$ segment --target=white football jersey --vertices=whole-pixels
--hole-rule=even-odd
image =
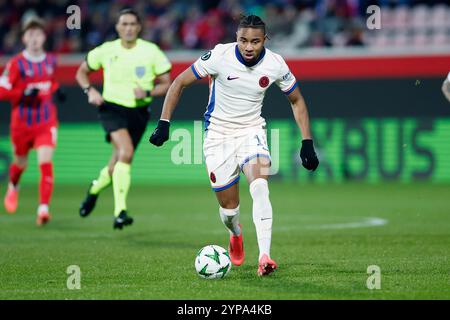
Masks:
[[[297,82],[283,58],[265,47],[261,53],[256,64],[251,67],[245,65],[236,43],[219,44],[212,50],[201,56],[191,67],[195,75],[199,79],[210,76],[210,88],[209,99],[205,114],[205,129],[227,134],[233,134],[238,129],[243,129],[253,127],[264,127],[266,123],[261,114],[262,105],[265,93],[272,83],[276,83],[286,95],[290,93],[297,87]]]

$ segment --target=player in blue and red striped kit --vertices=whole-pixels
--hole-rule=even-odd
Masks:
[[[41,176],[39,186],[40,202],[37,212],[36,225],[43,225],[50,220],[49,204],[53,188],[53,166],[52,162],[53,152],[56,144],[58,120],[56,107],[51,96],[58,91],[59,86],[54,77],[56,62],[55,56],[44,51],[44,43],[46,38],[43,22],[37,18],[33,18],[24,24],[22,39],[26,49],[10,59],[0,79],[0,99],[9,100],[12,106],[10,129],[14,158],[9,170],[9,182],[7,192],[4,201],[6,212],[13,213],[17,210],[19,191],[18,186],[20,178],[27,166],[30,149],[36,149]],[[63,98],[62,92],[59,97]]]

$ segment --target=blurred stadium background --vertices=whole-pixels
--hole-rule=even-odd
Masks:
[[[54,159],[56,183],[52,206],[53,220],[44,230],[33,227],[37,195],[36,184],[39,175],[33,153],[23,179],[19,211],[12,217],[0,210],[0,299],[90,298],[197,299],[330,299],[449,298],[448,281],[450,149],[450,105],[441,92],[441,85],[450,69],[450,6],[448,1],[368,0],[223,0],[77,1],[0,0],[0,73],[11,55],[21,50],[20,24],[28,15],[38,14],[47,20],[48,50],[58,53],[59,68],[56,75],[67,94],[67,102],[58,105],[60,124],[58,145]],[[302,168],[298,155],[300,138],[287,100],[275,85],[268,91],[263,112],[268,122],[272,153],[278,156],[278,173],[272,177],[271,198],[275,212],[273,246],[273,255],[280,265],[279,273],[262,281],[256,278],[256,242],[251,217],[251,200],[246,187],[242,186],[241,201],[242,222],[246,227],[247,263],[221,282],[198,281],[193,266],[194,254],[208,242],[227,247],[226,234],[217,215],[217,203],[210,189],[204,165],[198,163],[202,145],[192,144],[178,157],[195,164],[172,163],[171,155],[179,141],[171,141],[160,149],[146,142],[160,115],[162,99],[156,99],[152,106],[153,115],[134,162],[129,200],[130,211],[136,222],[129,230],[114,234],[111,227],[113,201],[110,189],[102,196],[96,212],[87,219],[79,219],[77,211],[88,184],[110,157],[110,147],[106,142],[95,111],[75,82],[75,72],[87,51],[106,40],[115,38],[114,25],[117,12],[125,6],[135,7],[145,20],[142,38],[158,43],[166,52],[173,64],[172,79],[217,42],[232,41],[240,12],[259,14],[267,22],[270,36],[267,46],[285,57],[297,79],[310,111],[314,139],[321,163],[318,171],[310,173]],[[198,138],[208,96],[207,83],[200,81],[184,92],[180,105],[174,116],[173,128],[183,128]],[[11,152],[9,137],[9,105],[3,100],[0,104],[0,196],[4,193]],[[382,290],[369,291],[366,287],[367,265],[380,265],[383,275]],[[67,265],[78,264],[83,272],[82,290],[66,290]],[[72,4],[81,6],[81,30],[66,29],[66,8]],[[381,6],[381,30],[369,30],[366,25],[368,5]],[[101,71],[91,77],[101,87]],[[281,143],[275,151],[275,138]]]
[[[146,21],[141,37],[155,42],[165,50],[173,63],[173,78],[192,63],[202,52],[220,42],[233,41],[238,17],[241,12],[259,14],[268,23],[270,39],[266,45],[285,56],[300,85],[309,107],[316,143],[321,160],[321,170],[311,175],[301,168],[296,157],[300,140],[287,101],[277,88],[270,88],[263,110],[271,128],[279,129],[280,152],[278,174],[273,178],[294,181],[333,181],[358,180],[374,182],[388,180],[411,181],[415,180],[450,181],[450,107],[440,91],[441,84],[450,68],[450,7],[447,1],[280,0],[276,1],[255,0],[179,1],[164,0],[142,1],[78,1],[82,17],[80,30],[66,29],[67,8],[72,2],[63,0],[45,1],[0,1],[0,71],[10,55],[21,50],[20,24],[27,16],[37,14],[47,21],[48,34],[47,49],[59,54],[59,68],[57,77],[68,94],[68,102],[59,105],[60,126],[58,147],[55,159],[57,183],[85,183],[95,176],[98,169],[108,158],[109,146],[105,144],[95,109],[87,104],[86,98],[75,83],[75,71],[87,52],[104,41],[115,38],[114,23],[118,11],[126,6],[136,7]],[[137,156],[133,177],[134,181],[144,183],[208,183],[203,164],[196,164],[187,166],[174,164],[170,161],[170,153],[177,141],[158,151],[144,141]],[[175,116],[175,126],[194,130],[193,119],[201,122],[208,96],[207,84],[201,82],[186,91]],[[0,178],[4,183],[10,157],[10,146],[8,136],[9,109],[6,102],[0,102]],[[381,30],[368,30],[366,8],[373,4],[381,6]],[[24,182],[36,181],[38,172],[32,164],[24,177]],[[160,114],[162,99],[157,99],[153,106],[153,122]],[[101,85],[101,72],[93,76],[97,85]],[[190,155],[183,156],[194,161],[194,146]]]

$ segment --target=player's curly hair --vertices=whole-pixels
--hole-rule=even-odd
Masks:
[[[264,34],[266,34],[266,25],[262,19],[258,16],[251,14],[253,15],[245,15],[241,14],[240,20],[239,22],[238,29],[243,28],[254,28],[263,30]]]

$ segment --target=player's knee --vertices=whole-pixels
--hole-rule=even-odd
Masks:
[[[52,155],[50,154],[41,154],[43,155],[38,155],[38,164],[40,165],[45,163],[49,163],[52,162]]]
[[[28,165],[28,161],[27,157],[15,157],[14,160],[14,164],[18,167],[22,169],[25,169]]]
[[[51,163],[53,158],[54,148],[54,147],[46,145],[45,145],[37,148],[37,160],[39,165],[41,165],[47,163]]]
[[[112,177],[112,176],[114,169],[115,163],[113,164],[108,165],[108,172],[110,177]]]
[[[118,154],[118,161],[126,163],[131,163],[133,158],[134,153],[134,149],[132,146],[128,146],[126,147],[120,148]]]
[[[265,198],[269,196],[268,182],[267,180],[262,178],[258,178],[251,182],[249,188],[250,193],[253,199],[258,198]]]

